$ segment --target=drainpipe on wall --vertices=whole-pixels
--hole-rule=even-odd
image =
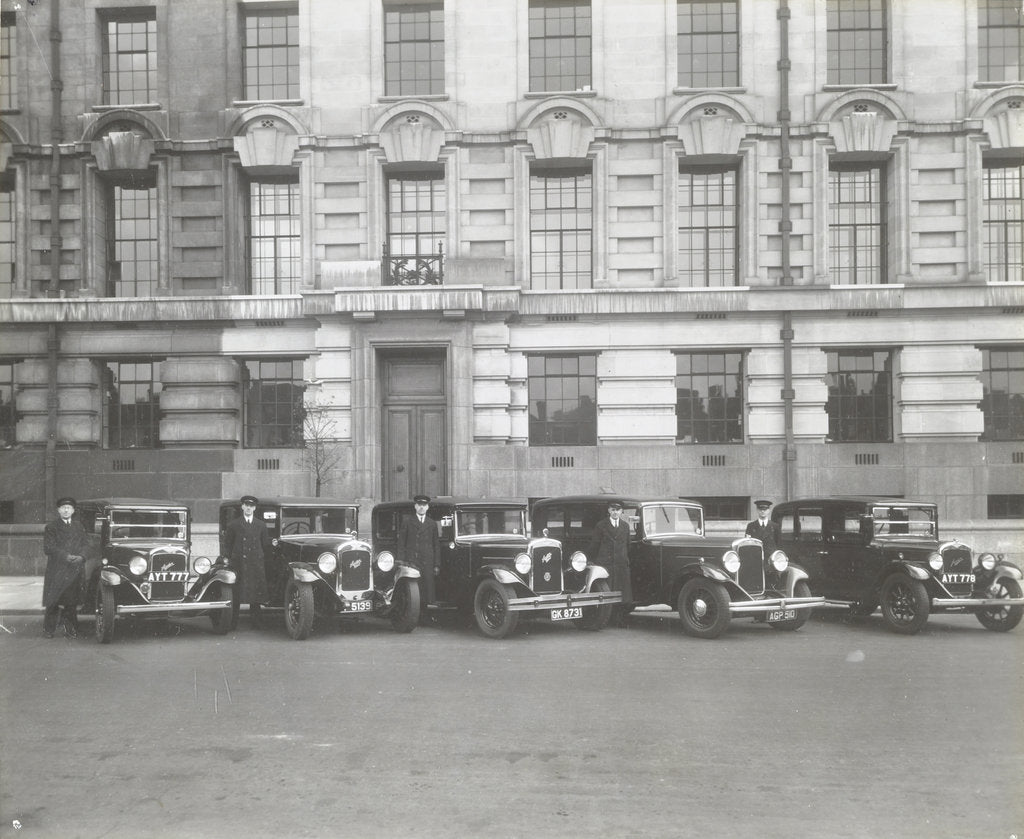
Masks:
[[[50,9],[51,143],[50,174],[50,277],[46,297],[57,298],[60,293],[60,272],[62,241],[60,229],[60,203],[61,169],[60,144],[63,138],[62,119],[62,84],[60,54],[60,0],[51,0]],[[56,445],[58,429],[58,406],[59,332],[57,322],[48,325],[47,344],[47,431],[44,461],[44,494],[45,512],[47,516],[54,507],[56,499]]]
[[[777,16],[779,21],[780,45],[780,55],[778,63],[779,79],[779,109],[777,117],[780,127],[780,152],[779,167],[781,171],[781,218],[780,222],[782,286],[793,286],[791,266],[791,236],[792,226],[790,197],[792,162],[790,147],[791,116],[789,98],[789,77],[791,66],[789,55],[789,24],[791,13],[787,0],[780,0]],[[795,470],[796,452],[794,438],[793,405],[795,397],[792,367],[793,341],[794,334],[791,311],[787,310],[783,312],[782,328],[780,334],[783,345],[783,387],[781,393],[784,409],[784,421],[785,441],[783,452],[784,478],[783,496],[788,501],[795,494]]]

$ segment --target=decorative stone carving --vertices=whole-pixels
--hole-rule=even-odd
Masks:
[[[837,153],[888,153],[897,128],[896,122],[877,112],[866,111],[849,113],[830,123],[830,132],[836,146]]]
[[[680,124],[678,128],[678,138],[683,144],[687,156],[708,155],[727,155],[734,156],[739,153],[739,145],[746,132],[743,126],[730,117],[722,115],[702,116]]]
[[[99,171],[107,172],[128,171],[144,171],[148,169],[154,149],[154,140],[131,131],[114,131],[92,142],[91,147]]]
[[[294,171],[294,156],[298,148],[298,136],[286,133],[275,127],[252,127],[245,135],[233,137],[234,150],[238,153],[242,168],[248,173],[254,175],[287,174]]]
[[[594,127],[556,113],[554,118],[536,124],[527,130],[527,139],[532,147],[537,160],[560,158],[585,158],[595,135]]]
[[[993,149],[1019,148],[1024,147],[1024,108],[1017,108],[1004,110],[985,120],[985,128]]]
[[[437,162],[444,140],[444,133],[439,127],[422,122],[418,118],[410,117],[404,121],[392,124],[381,133],[381,145],[389,163],[416,162]]]

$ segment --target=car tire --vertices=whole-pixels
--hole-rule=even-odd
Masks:
[[[110,586],[101,584],[97,586],[95,613],[95,637],[100,644],[108,644],[113,639],[116,614],[116,603],[113,590]]]
[[[509,601],[514,595],[514,589],[493,579],[486,579],[477,587],[474,597],[474,614],[478,628],[485,636],[495,639],[505,638],[515,630],[518,624],[519,614],[509,609]]]
[[[418,624],[421,610],[420,584],[411,580],[404,580],[397,583],[392,598],[392,604],[389,616],[393,630],[400,633],[411,633]]]
[[[930,599],[923,583],[903,573],[894,573],[883,582],[880,593],[880,602],[883,619],[889,629],[897,633],[910,635],[918,633],[927,621],[930,613]]]
[[[1009,631],[1016,627],[1024,616],[1024,606],[1009,606],[1007,607],[995,607],[982,609],[976,612],[976,617],[985,628],[991,631]],[[998,588],[1002,590],[1001,597],[1021,598],[1022,594],[1021,585],[1013,579],[1005,578],[998,583]]]
[[[578,629],[589,631],[599,631],[605,628],[611,620],[613,607],[611,603],[583,608],[583,617],[574,622]],[[592,592],[607,593],[611,590],[607,580],[601,579],[594,582],[591,588]]]
[[[232,605],[214,610],[210,613],[214,634],[222,635],[234,629],[237,623],[237,611],[233,595],[233,585],[221,583],[219,587],[219,600],[232,599]]]
[[[774,629],[781,631],[795,631],[801,628],[807,621],[810,615],[810,609],[797,610],[797,617],[792,619],[779,622],[770,623],[769,626]],[[793,596],[799,598],[806,598],[811,597],[811,592],[808,583],[804,580],[798,580],[794,586]]]
[[[286,628],[291,638],[297,641],[305,640],[310,635],[315,617],[315,606],[313,589],[311,584],[290,579],[285,587],[284,616]]]
[[[730,624],[731,618],[729,607],[730,601],[727,589],[720,584],[703,577],[696,577],[683,585],[678,597],[677,608],[683,629],[690,636],[712,640],[723,634]]]

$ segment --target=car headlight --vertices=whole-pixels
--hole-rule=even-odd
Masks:
[[[528,574],[532,566],[532,560],[530,556],[524,552],[515,557],[514,565],[518,573],[522,575]]]
[[[575,551],[570,558],[570,563],[573,570],[577,572],[582,572],[587,567],[587,558],[585,554],[579,551]]]
[[[722,558],[722,561],[725,568],[729,573],[734,574],[740,569],[741,563],[740,557],[736,551],[730,550],[725,553]]]
[[[377,555],[376,561],[379,569],[383,572],[390,572],[393,568],[395,564],[394,555],[388,551],[383,551]]]
[[[781,573],[787,568],[789,563],[788,557],[782,550],[777,550],[772,553],[770,560],[776,571]]]
[[[134,575],[140,576],[145,574],[148,568],[148,563],[146,558],[139,556],[133,556],[129,562],[129,570]]]
[[[195,558],[193,565],[194,571],[198,574],[203,575],[208,573],[212,567],[212,563],[210,559],[204,556]]]
[[[996,566],[996,558],[994,554],[988,553],[984,553],[979,557],[978,562],[983,569],[990,572]]]
[[[928,558],[928,566],[934,571],[940,571],[943,567],[943,557],[937,552],[932,552]]]
[[[334,572],[337,566],[337,558],[332,552],[325,552],[320,555],[317,560],[317,566],[321,573],[328,574]]]

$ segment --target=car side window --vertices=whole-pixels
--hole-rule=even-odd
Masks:
[[[821,512],[801,511],[799,514],[797,524],[797,541],[802,542],[821,542],[823,538],[823,518]]]
[[[401,516],[400,511],[396,510],[385,510],[378,513],[374,518],[374,538],[379,539],[393,539],[397,537]]]
[[[793,539],[795,535],[795,519],[793,513],[787,512],[776,520],[780,527],[781,534],[784,538]]]
[[[559,539],[563,538],[566,532],[566,528],[565,521],[566,517],[564,509],[556,507],[552,507],[542,512],[542,518],[538,523],[541,530],[546,529],[548,537]]]

